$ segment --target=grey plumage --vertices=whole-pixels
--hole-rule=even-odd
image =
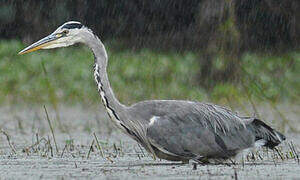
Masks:
[[[223,107],[216,105],[204,103],[188,101],[168,100],[156,100],[140,102],[128,107],[122,104],[116,99],[112,90],[108,79],[106,70],[108,59],[106,51],[104,46],[100,40],[91,30],[77,22],[67,22],[61,26],[49,36],[26,48],[19,53],[22,54],[42,48],[46,49],[69,46],[75,43],[82,43],[87,45],[93,52],[95,58],[94,75],[100,97],[107,112],[112,121],[117,127],[141,144],[146,150],[155,156],[164,159],[175,161],[187,161],[191,159],[202,162],[206,159],[227,159],[235,156],[240,152],[244,150],[255,146],[255,142],[259,142],[266,147],[273,148],[282,142],[285,138],[282,134],[276,131],[261,121],[257,119],[249,117],[242,117]]]
[[[160,151],[165,153],[161,155],[165,158],[163,159],[176,160],[193,159],[201,161],[202,158],[223,159],[227,159],[233,157],[243,150],[253,147],[256,141],[263,139],[267,140],[266,147],[270,144],[278,145],[281,141],[285,139],[282,135],[263,123],[263,122],[254,118],[249,118],[241,117],[226,108],[216,105],[204,103],[185,101],[158,101],[147,101],[136,104],[130,107],[130,111],[135,119],[143,119],[145,126],[148,126],[146,135],[156,152]],[[156,116],[156,121],[150,125],[151,116]],[[268,146],[272,148],[275,146]]]

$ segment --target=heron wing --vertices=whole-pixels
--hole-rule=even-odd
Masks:
[[[151,143],[158,148],[175,155],[190,157],[196,157],[200,156],[216,158],[227,158],[236,155],[240,150],[248,148],[253,144],[254,138],[250,131],[245,126],[241,119],[237,115],[222,107],[208,104],[196,103],[193,105],[188,105],[162,116],[155,116],[155,119],[150,120],[149,126],[147,130],[147,135]]]

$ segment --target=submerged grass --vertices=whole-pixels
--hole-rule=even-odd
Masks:
[[[300,53],[291,53],[283,57],[260,56],[253,54],[246,54],[242,60],[243,77],[241,77],[241,84],[235,84],[227,83],[219,84],[210,91],[205,90],[200,87],[196,77],[200,67],[197,55],[191,52],[183,53],[158,53],[147,50],[143,50],[136,52],[128,50],[120,51],[111,50],[108,45],[108,53],[110,58],[109,67],[109,77],[116,94],[121,101],[128,103],[148,99],[179,99],[204,100],[208,99],[230,105],[234,101],[239,105],[243,105],[244,100],[252,102],[255,110],[255,100],[267,101],[276,108],[276,103],[280,101],[287,101],[293,103],[299,101],[299,69]],[[55,105],[61,103],[74,103],[91,104],[99,101],[93,80],[92,69],[93,60],[92,53],[86,48],[77,47],[65,49],[44,51],[18,57],[17,52],[24,47],[19,41],[0,41],[0,103],[20,104],[20,102],[42,104],[50,102],[52,111],[58,113]],[[0,130],[8,142],[3,142],[12,153],[11,158],[26,156],[33,157],[64,159],[73,158],[75,168],[82,167],[81,160],[87,161],[86,159],[94,160],[99,154],[103,159],[102,163],[112,163],[131,157],[148,160],[149,155],[137,144],[115,143],[118,141],[104,141],[102,137],[95,133],[87,143],[79,139],[80,136],[74,139],[69,136],[63,136],[65,132],[60,128],[60,124],[55,125],[51,119],[51,124],[47,110],[44,105],[45,112],[37,113],[33,120],[25,121],[26,115],[18,118],[6,119],[5,123],[1,124],[5,130]],[[249,154],[242,163],[243,167],[232,165],[240,171],[234,170],[234,178],[237,179],[239,174],[243,171],[244,165],[267,164],[271,162],[276,166],[284,163],[288,164],[294,161],[299,164],[299,146],[291,141],[283,144],[279,148],[273,151],[262,149],[253,154]],[[70,126],[70,123],[62,122],[71,134],[83,133],[87,136],[93,132],[103,132],[103,125],[107,130],[108,126],[96,115],[96,120],[92,120],[93,124],[84,122],[87,128],[79,128],[83,125]],[[36,135],[32,143],[25,141],[26,143],[19,145],[22,141],[16,139],[21,136],[28,136]],[[16,131],[8,125],[12,121],[16,121],[17,127],[21,131]],[[48,122],[42,121],[45,114]],[[55,147],[60,153],[53,153]],[[59,137],[56,145],[55,136]],[[6,154],[1,149],[0,154]],[[150,163],[150,166],[155,166],[155,163]],[[50,141],[54,143],[53,148]],[[133,149],[128,150],[131,145]]]

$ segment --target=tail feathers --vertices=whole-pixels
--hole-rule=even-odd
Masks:
[[[272,149],[278,145],[287,138],[282,134],[269,126],[262,121],[258,119],[254,119],[251,124],[251,129],[254,133],[255,135],[255,139],[256,145],[262,145],[264,146]]]

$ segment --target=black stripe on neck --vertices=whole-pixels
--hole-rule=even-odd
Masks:
[[[98,89],[98,91],[102,91],[104,94],[104,98],[103,96],[104,99],[100,98],[104,101],[105,101],[106,107],[110,109],[115,117],[116,119],[120,121],[120,119],[114,109],[111,108],[108,101],[107,97],[105,95],[106,94],[103,88],[103,84],[101,82],[100,74],[99,70],[99,66],[97,65],[95,63],[94,67],[94,71],[97,71],[98,74],[96,76],[96,83],[99,83],[100,85],[100,89]],[[110,116],[109,113],[108,115]],[[95,67],[97,66],[97,68]]]

